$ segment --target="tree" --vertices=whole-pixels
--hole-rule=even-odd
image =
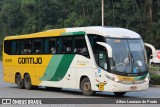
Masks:
[[[57,28],[69,27],[92,26],[101,26],[101,0],[0,0],[0,30],[1,34],[0,35],[2,40],[6,35],[16,35],[32,33],[50,29]],[[123,27],[134,31],[142,35],[143,39],[148,42],[159,48],[160,42],[159,44],[160,36],[160,0],[155,0],[153,3],[153,0],[105,0],[105,13],[104,22],[105,26],[114,26]]]

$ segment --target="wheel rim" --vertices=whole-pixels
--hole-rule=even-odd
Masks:
[[[84,83],[83,89],[86,93],[90,91],[91,91],[91,86],[90,82],[85,82],[87,83]]]

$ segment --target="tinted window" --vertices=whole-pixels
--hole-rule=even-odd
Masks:
[[[108,61],[107,63],[108,60],[107,59],[107,54],[106,49],[102,46],[99,45],[95,42],[104,42],[104,37],[95,35],[87,35],[89,36],[90,44],[91,44],[94,55],[97,65],[106,70],[108,70],[107,65]]]
[[[72,52],[72,37],[63,37],[62,40],[62,47],[63,45],[62,52],[64,54],[71,54]]]
[[[49,42],[49,53],[55,54],[57,52],[56,39],[54,38],[50,38],[48,44]]]
[[[5,53],[10,54],[18,54],[18,49],[19,49],[18,45],[18,41],[10,41],[8,40],[4,42],[4,49]]]
[[[56,37],[47,38],[27,39],[17,40],[5,41],[4,46],[5,44],[5,48],[4,48],[6,53],[11,55],[15,55],[36,54],[79,54],[89,58],[89,54],[86,42],[84,35],[82,36],[76,36],[76,35],[74,36]]]
[[[35,50],[32,50],[32,46],[33,44],[31,40],[24,40],[22,41],[21,54],[30,54],[35,53],[33,51]]]
[[[89,54],[87,46],[86,41],[84,36],[80,36],[82,37],[75,37],[74,40],[74,48],[73,53],[82,55],[89,58]]]
[[[33,53],[38,54],[43,53],[43,48],[42,39],[36,39],[35,38],[34,43],[33,47],[34,45],[33,49]]]
[[[5,53],[10,54],[11,54],[12,50],[12,41],[10,41],[6,40],[4,43],[4,49]]]

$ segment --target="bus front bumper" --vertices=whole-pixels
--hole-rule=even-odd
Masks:
[[[138,84],[125,84],[113,81],[108,84],[109,86],[108,88],[106,84],[106,89],[108,89],[108,92],[127,92],[138,91],[147,90],[149,87],[149,80],[142,83]]]

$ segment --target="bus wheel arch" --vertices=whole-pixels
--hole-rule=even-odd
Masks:
[[[83,95],[90,96],[94,95],[95,93],[96,92],[92,90],[92,88],[90,80],[88,76],[82,76],[80,79],[80,90],[81,90]]]
[[[18,71],[15,75],[15,83],[17,84],[17,88],[22,89],[24,88],[24,80],[23,80],[21,75]]]
[[[32,81],[30,75],[27,73],[25,73],[24,76],[24,85],[25,89],[31,90],[33,88],[32,83]]]

